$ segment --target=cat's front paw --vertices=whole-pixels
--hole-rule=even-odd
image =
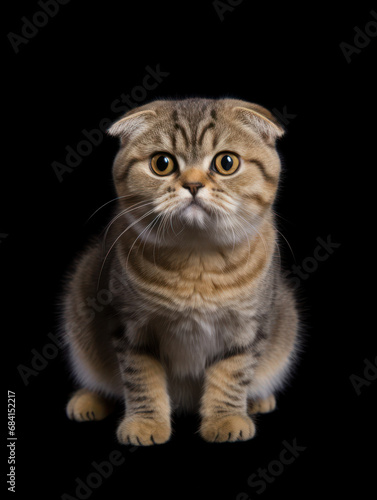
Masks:
[[[254,437],[255,433],[255,426],[253,421],[246,415],[233,414],[235,415],[230,415],[219,418],[220,417],[204,418],[202,421],[200,429],[200,434],[205,441],[212,442],[224,442],[245,441]]]
[[[249,414],[262,413],[268,413],[274,411],[276,407],[276,400],[274,395],[270,395],[270,396],[264,399],[260,399],[252,400],[248,401],[248,405],[247,409]]]
[[[164,443],[168,441],[171,435],[171,426],[170,422],[153,420],[131,417],[125,417],[117,429],[117,435],[118,441],[122,444],[145,446]]]
[[[80,389],[72,396],[67,405],[66,412],[69,419],[82,422],[101,420],[107,417],[113,410],[115,406],[114,402],[106,399],[99,395],[86,389]]]

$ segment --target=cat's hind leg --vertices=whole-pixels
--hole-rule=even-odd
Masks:
[[[249,399],[247,405],[247,410],[248,414],[264,413],[268,413],[274,411],[276,407],[276,401],[275,397],[272,393],[271,395],[264,399],[260,398],[253,399]]]
[[[73,394],[68,403],[66,408],[66,412],[69,419],[80,422],[101,420],[108,416],[115,409],[115,402],[86,389],[80,389]]]

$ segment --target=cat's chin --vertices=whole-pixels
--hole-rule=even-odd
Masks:
[[[181,211],[180,216],[183,222],[189,225],[201,228],[205,228],[207,224],[206,224],[208,216],[205,210],[200,206],[196,203],[192,203],[187,206]]]

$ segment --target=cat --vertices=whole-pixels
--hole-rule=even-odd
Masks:
[[[120,149],[114,161],[113,172],[117,207],[103,238],[94,240],[78,260],[67,282],[63,302],[63,334],[72,370],[80,387],[69,400],[66,410],[69,418],[78,421],[102,420],[112,411],[116,400],[125,401],[125,415],[117,428],[117,438],[122,444],[145,445],[164,443],[171,437],[171,413],[179,411],[198,412],[201,418],[199,433],[209,443],[252,439],[256,431],[251,414],[275,410],[275,393],[284,386],[297,356],[299,315],[295,297],[281,272],[273,207],[278,187],[281,167],[276,141],[285,133],[283,127],[268,110],[259,105],[235,99],[213,99],[191,98],[182,100],[158,100],[129,111],[109,128],[109,134],[120,139]]]

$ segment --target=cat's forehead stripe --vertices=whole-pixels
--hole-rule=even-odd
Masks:
[[[184,140],[186,148],[187,147],[189,147],[189,140],[188,135],[184,127],[181,125],[177,123],[175,123],[174,126],[174,128],[176,132],[180,132]]]
[[[214,148],[218,144],[219,136],[215,131],[216,127],[217,115],[216,109],[212,106],[210,107],[208,103],[204,102],[195,108],[189,108],[181,106],[172,110],[171,115],[171,121],[173,125],[173,129],[168,132],[173,150],[176,150],[178,145],[184,143],[185,150],[189,149],[191,158],[197,158],[199,153],[198,148],[202,147],[207,132],[211,130],[212,136],[212,147]]]
[[[213,122],[212,122],[208,124],[204,126],[204,127],[200,134],[198,141],[198,145],[201,146],[203,142],[204,136],[207,131],[215,127],[215,123]]]

